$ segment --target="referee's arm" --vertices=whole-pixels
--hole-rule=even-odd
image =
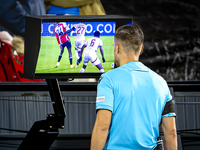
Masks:
[[[165,143],[165,150],[177,150],[177,137],[176,128],[175,121],[175,117],[163,117],[162,120],[162,129],[164,133]]]
[[[95,124],[92,132],[91,143],[90,150],[101,150],[103,149],[106,142],[107,137],[110,124],[111,120],[112,112],[108,110],[104,109],[101,109],[97,111],[97,114]]]
[[[164,133],[165,143],[165,150],[177,150],[177,134],[176,130],[175,115],[176,117],[175,112],[173,108],[173,104],[172,100],[171,100],[167,102],[164,108],[164,110],[162,114],[163,117],[162,120],[161,126]]]

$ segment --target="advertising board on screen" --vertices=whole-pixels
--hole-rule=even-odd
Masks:
[[[99,31],[101,34],[101,36],[114,36],[116,29],[116,22],[86,22],[84,23],[87,27],[85,34],[85,36],[93,36],[94,31]],[[55,25],[58,23],[52,22],[43,22],[41,26],[41,36],[55,36],[55,33],[54,31]],[[67,22],[67,28],[69,29],[73,27],[75,25],[79,23],[80,22]],[[69,35],[71,36],[75,36],[75,31],[71,31]]]

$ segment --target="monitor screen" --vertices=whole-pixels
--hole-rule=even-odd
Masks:
[[[79,78],[92,77],[100,77],[101,74],[110,70],[113,69],[114,58],[113,51],[113,42],[115,33],[117,28],[122,25],[127,24],[132,24],[132,18],[119,16],[53,16],[51,17],[48,16],[44,17],[27,17],[26,24],[27,29],[26,32],[27,38],[25,41],[25,57],[24,76],[28,78],[60,78],[75,77]],[[35,25],[35,31],[31,30],[31,28],[27,25],[34,21]],[[81,61],[79,60],[81,55]]]
[[[99,59],[105,72],[109,71],[114,60],[113,51],[113,41],[116,28],[116,22],[86,22],[82,23],[76,22],[59,22],[61,23],[53,22],[43,22],[41,27],[41,42],[39,56],[37,62],[36,69],[35,73],[79,73],[83,66],[83,62],[85,58],[90,56],[90,54],[86,54],[87,51],[92,51],[89,53],[95,53],[90,57],[95,57],[88,60],[88,64],[84,72],[85,73],[92,73],[99,72],[99,70],[91,60]],[[99,47],[95,47],[88,44],[88,48],[90,46],[90,50],[86,50],[87,46],[86,49],[85,47],[82,55],[83,59],[80,64],[76,66],[78,56],[76,56],[77,52],[81,51],[82,44],[83,46],[87,40],[94,37],[94,32],[99,30],[100,36],[99,38],[102,42],[102,47],[105,59],[105,63],[102,62],[102,56]],[[67,46],[63,46],[61,51],[59,42],[61,38],[66,35],[58,36],[58,41],[55,34],[57,32],[63,34],[62,33],[63,26],[61,25],[66,25],[66,30],[69,30],[77,26],[76,30],[67,33],[70,43],[71,41],[72,66],[70,66],[69,54]],[[59,66],[55,66],[58,62],[59,57],[61,58],[59,62],[60,62]],[[75,44],[75,41],[81,44]],[[82,33],[82,36],[78,36]],[[99,42],[96,39],[95,42]],[[57,26],[57,31],[55,30]],[[59,24],[61,24],[59,28]],[[62,43],[63,45],[66,43]]]

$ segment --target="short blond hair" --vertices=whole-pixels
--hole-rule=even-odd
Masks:
[[[14,36],[13,38],[12,45],[12,50],[17,52],[19,54],[23,55],[24,53],[24,42],[22,38],[23,37],[18,36]]]
[[[136,24],[132,24],[134,25],[124,25],[118,28],[114,37],[115,37],[115,41],[119,41],[123,44],[122,45],[125,49],[125,51],[133,51],[134,49],[135,53],[138,53],[140,50],[142,44],[143,46],[144,39],[144,35],[142,30],[140,26]]]

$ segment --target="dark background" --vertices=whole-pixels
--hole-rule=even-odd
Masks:
[[[144,51],[139,60],[144,63],[144,64],[164,77],[168,81],[195,81],[200,80],[200,1],[192,0],[180,0],[182,1],[174,0],[108,0],[101,0],[107,15],[115,15],[113,14],[129,16],[133,17],[133,21],[139,24],[142,28],[144,32],[145,36]]]

